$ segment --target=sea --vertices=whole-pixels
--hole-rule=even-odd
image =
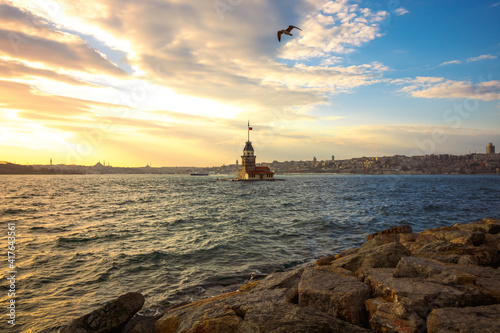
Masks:
[[[414,231],[471,222],[487,217],[500,218],[500,175],[353,175],[318,174],[314,175],[276,175],[284,181],[266,182],[235,182],[218,180],[218,176],[160,175],[36,175],[0,176],[0,232],[2,281],[0,291],[0,332],[35,332],[65,324],[128,292],[141,292],[147,299],[142,313],[153,314],[177,302],[190,301],[234,290],[254,275],[267,274],[305,264],[315,259],[361,245],[369,234],[397,225],[410,225]],[[12,299],[15,303],[15,326],[10,321]],[[13,240],[15,244],[14,250],[8,248]],[[15,234],[8,236],[14,225]]]

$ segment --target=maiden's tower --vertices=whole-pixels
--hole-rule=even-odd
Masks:
[[[252,144],[250,141],[249,134],[252,129],[248,122],[248,139],[243,150],[242,161],[242,168],[238,170],[237,180],[250,181],[274,181],[274,173],[266,166],[256,166],[256,158]]]

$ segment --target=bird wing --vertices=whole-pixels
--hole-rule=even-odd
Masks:
[[[288,32],[291,32],[293,28],[295,28],[302,31],[300,28],[292,25],[288,25],[290,26],[286,29]]]
[[[278,31],[277,34],[277,36],[280,43],[282,32],[282,31]]]

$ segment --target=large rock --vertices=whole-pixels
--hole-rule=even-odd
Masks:
[[[371,330],[350,324],[342,320],[333,317],[325,313],[315,309],[307,307],[301,307],[294,304],[285,304],[276,304],[253,308],[253,309],[247,312],[241,325],[238,332],[245,333],[267,332],[272,333],[287,333],[291,332],[298,333],[322,333],[326,332],[347,333],[369,333]]]
[[[414,256],[434,259],[444,263],[453,263],[468,264],[487,266],[494,265],[498,260],[498,252],[495,248],[484,245],[478,246],[468,246],[463,244],[440,240],[440,241],[429,243],[411,252]]]
[[[464,224],[458,224],[454,225],[460,230],[478,232],[482,232],[490,234],[496,234],[500,233],[500,219],[485,218],[485,219],[478,221],[470,223]]]
[[[377,306],[373,314],[370,318],[370,327],[377,332],[390,332],[413,333],[417,333],[422,332],[422,330],[425,326],[425,321],[403,302],[380,302]]]
[[[452,227],[445,227],[425,230],[420,233],[422,235],[431,235],[435,237],[440,240],[466,245],[470,245],[479,246],[484,242],[485,238],[484,232],[468,231],[460,230],[458,227],[454,226]]]
[[[279,290],[283,291],[283,298],[273,300],[276,302],[283,302],[298,303],[298,288],[300,280],[304,270],[304,268],[299,268],[301,269],[297,269],[285,272],[280,272],[272,274],[257,283],[254,288],[251,289],[251,293],[256,294],[268,290]]]
[[[401,277],[412,278],[422,278],[425,280],[449,285],[470,284],[474,284],[476,280],[475,276],[453,268],[436,261],[428,259],[413,257],[403,257],[398,264],[393,274],[393,276],[397,278]]]
[[[320,258],[314,263],[319,266],[324,265],[331,265],[333,261],[344,257],[349,255],[356,254],[359,250],[361,248],[357,247],[359,248],[355,248],[347,250],[346,250],[338,254],[328,256]]]
[[[402,234],[400,237],[399,241],[412,253],[413,253],[422,247],[428,244],[436,242],[438,240],[435,236],[429,235],[424,235],[412,233],[413,234]]]
[[[334,267],[343,268],[354,272],[361,267],[385,268],[396,267],[396,266],[401,258],[406,256],[410,256],[411,254],[409,250],[399,242],[391,242],[371,248],[361,248],[357,253],[345,256],[332,262],[331,266]]]
[[[314,308],[351,323],[354,324],[362,324],[366,322],[366,312],[364,302],[370,297],[370,291],[369,287],[359,281],[353,276],[348,276],[344,274],[337,274],[328,266],[316,266],[305,269],[298,287],[298,302],[299,306]]]
[[[88,332],[105,333],[117,332],[124,327],[127,323],[142,307],[145,300],[142,294],[133,292],[121,296],[117,299],[109,302],[100,308],[75,320],[68,326],[61,328],[60,333],[84,333]]]
[[[434,309],[429,315],[427,319],[427,327],[428,333],[459,333],[463,332],[480,333],[495,333],[500,332],[500,304],[496,304],[494,305],[473,307],[457,308],[450,308]]]
[[[231,301],[226,302],[227,299],[234,299],[242,294],[238,292],[231,292],[225,294],[191,303],[173,309],[166,312],[156,323],[156,331],[160,333],[187,332],[203,325],[210,326],[214,329],[228,329],[239,323],[240,319],[236,312],[240,309],[231,307]]]
[[[386,235],[396,235],[408,233],[412,233],[413,231],[410,225],[403,225],[401,226],[391,227],[391,228],[368,235],[366,238],[367,241],[370,241],[371,239]]]
[[[394,269],[372,268],[362,268],[357,273],[359,279],[370,287],[372,292],[372,297],[381,297],[388,302],[403,302],[407,310],[413,311],[422,318],[425,318],[432,309],[437,308],[459,306],[473,306],[491,303],[491,297],[485,294],[478,288],[474,286],[453,286],[427,281],[422,278],[396,278],[393,274]]]
[[[482,294],[491,297],[493,303],[500,303],[500,268],[483,267],[479,266],[474,266],[452,265],[452,269],[460,271],[475,277],[475,285],[480,289]]]

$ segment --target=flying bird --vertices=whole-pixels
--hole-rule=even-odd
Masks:
[[[286,29],[280,30],[277,34],[279,42],[281,41],[281,35],[284,34],[291,36],[294,36],[291,33],[292,29],[295,28],[302,31],[300,28],[292,25],[288,25],[290,26]]]

